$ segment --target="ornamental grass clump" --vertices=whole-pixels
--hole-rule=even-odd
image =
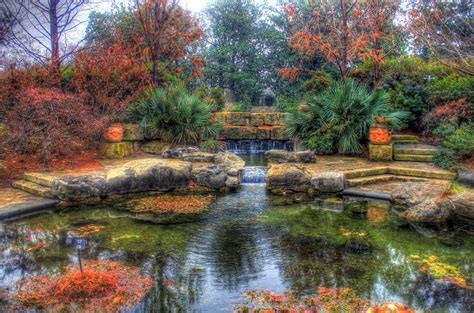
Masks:
[[[75,265],[67,267],[65,273],[51,276],[44,276],[28,277],[21,281],[18,290],[10,297],[18,306],[21,310],[38,309],[55,312],[61,311],[108,312],[114,312],[135,306],[154,285],[154,281],[141,275],[139,268],[126,266],[116,262],[102,260],[98,261],[84,261],[84,271],[80,272]]]

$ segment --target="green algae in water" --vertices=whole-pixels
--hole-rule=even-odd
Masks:
[[[347,287],[355,290],[359,296],[377,302],[391,301],[400,302],[421,311],[434,312],[472,312],[472,292],[445,282],[440,282],[419,271],[420,266],[409,257],[415,255],[425,258],[435,254],[441,262],[458,267],[466,275],[471,276],[474,262],[473,238],[463,234],[448,234],[459,244],[447,245],[445,240],[440,240],[438,231],[426,230],[421,234],[392,214],[387,203],[375,201],[358,201],[336,198],[321,198],[311,203],[286,205],[281,202],[273,206],[263,187],[247,185],[239,192],[218,196],[207,217],[200,222],[172,225],[155,225],[130,219],[127,213],[113,209],[109,206],[73,208],[54,214],[41,215],[5,224],[3,233],[0,270],[4,276],[1,286],[12,285],[22,277],[59,272],[64,266],[75,262],[76,251],[64,242],[68,234],[78,232],[82,226],[99,225],[101,231],[93,232],[88,238],[87,249],[83,251],[84,257],[91,259],[109,259],[137,266],[157,281],[157,286],[142,303],[137,311],[180,311],[231,312],[234,304],[243,302],[242,294],[250,289],[265,289],[277,292],[294,289],[310,295],[321,287]],[[46,247],[28,253],[28,249],[41,242],[48,243]]]

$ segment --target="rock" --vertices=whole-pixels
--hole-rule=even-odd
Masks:
[[[159,140],[161,139],[158,131],[155,130],[149,126],[145,128],[144,128],[143,132],[144,136],[145,139],[150,140]]]
[[[225,185],[226,187],[232,190],[236,189],[240,186],[242,178],[238,179],[240,178],[237,176],[228,176],[226,180]]]
[[[123,140],[126,141],[143,141],[144,139],[144,135],[141,127],[137,124],[124,124],[122,125],[123,129]]]
[[[258,128],[257,126],[256,138],[259,139],[269,139],[271,138],[272,128],[271,126],[259,126]]]
[[[205,162],[210,163],[214,162],[215,155],[214,153],[210,153],[202,152],[198,151],[200,152],[184,153],[182,157],[183,161],[192,162]]]
[[[428,199],[435,199],[443,195],[449,186],[445,185],[431,184],[412,182],[407,182],[395,188],[391,194],[394,205],[398,208],[402,210],[416,205]]]
[[[134,151],[134,146],[132,142],[120,142],[118,143],[105,143],[101,145],[100,149],[100,153],[103,158],[114,159],[118,159],[127,157],[132,155]]]
[[[393,145],[391,144],[381,145],[377,145],[370,143],[369,144],[369,159],[375,161],[391,161],[393,158]]]
[[[453,213],[472,220],[474,221],[474,193],[468,192],[463,192],[458,194],[457,194],[449,198],[453,206]]]
[[[221,135],[220,133],[219,138],[225,139],[244,140],[249,140],[256,139],[257,129],[256,127],[252,126],[232,126],[226,125],[221,131]]]
[[[147,152],[145,153],[160,155],[165,151],[170,149],[172,145],[156,140],[143,144],[141,147],[142,151]]]
[[[109,169],[106,174],[106,190],[107,194],[136,192],[153,191],[168,191],[187,186],[190,179],[191,165],[190,163],[177,160],[168,160],[151,158],[149,159],[140,159],[131,161],[119,166]]]
[[[428,199],[408,209],[400,215],[405,218],[409,221],[413,223],[444,223],[450,218],[452,206],[450,201],[446,201],[438,202],[432,199]]]
[[[227,124],[227,115],[230,113],[224,112],[218,112],[213,114],[213,123],[220,124]]]
[[[274,164],[269,167],[267,178],[267,189],[274,192],[279,193],[287,191],[303,192],[307,192],[312,187],[310,182],[311,178],[310,173],[303,167],[299,165],[293,164]]]
[[[74,201],[91,198],[101,197],[105,195],[106,191],[106,182],[104,176],[95,176],[90,176],[63,177],[59,179],[55,179],[52,183],[51,192],[52,197],[62,200],[69,201]]]
[[[264,114],[260,113],[250,113],[250,125],[255,126],[262,126],[265,124],[264,121]]]
[[[462,170],[458,171],[458,178],[457,180],[461,183],[471,186],[474,186],[474,170]]]
[[[208,166],[204,167],[200,167],[192,170],[191,175],[191,180],[195,183],[200,186],[209,188],[214,189],[220,189],[226,186],[227,175],[224,168],[220,166]]]
[[[228,152],[221,152],[216,154],[214,158],[214,162],[219,165],[230,168],[241,169],[245,166],[245,161],[236,155],[232,153]],[[234,173],[229,175],[235,176],[239,175],[237,174],[239,173]]]
[[[290,162],[303,163],[312,163],[316,162],[316,157],[313,151],[305,150],[307,151],[300,151],[294,152],[290,154]]]
[[[194,153],[195,153],[199,152],[199,147],[190,146],[188,147],[179,147],[173,148],[166,150],[162,153],[162,157],[164,158],[175,159],[182,159],[185,154]]]
[[[287,134],[284,126],[273,126],[272,130],[271,139],[276,140],[289,140],[289,136]]]
[[[345,177],[343,173],[334,171],[324,172],[318,173],[311,178],[311,183],[317,191],[325,193],[333,193],[342,191],[344,189],[345,181]]]
[[[251,113],[247,112],[233,112],[227,114],[226,119],[227,124],[229,124],[235,126],[247,126],[251,125]]]
[[[290,152],[289,152],[285,150],[270,150],[265,152],[265,156],[267,159],[269,163],[285,163],[289,161],[290,159]]]
[[[278,125],[283,125],[285,124],[285,120],[286,114],[284,113],[266,113],[264,116],[264,121],[265,125],[271,125],[269,126]]]

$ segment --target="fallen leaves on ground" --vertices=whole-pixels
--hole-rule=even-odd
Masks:
[[[82,237],[87,237],[91,235],[93,233],[99,232],[105,228],[104,226],[100,225],[85,225],[87,226],[80,227],[78,230],[81,234]]]
[[[368,233],[364,232],[348,231],[348,230],[344,228],[340,228],[340,229],[342,236],[351,237],[365,237],[368,235],[366,234]]]
[[[50,311],[79,311],[92,312],[99,311],[104,312],[116,311],[136,305],[141,299],[154,285],[154,281],[141,275],[139,268],[128,266],[115,262],[101,260],[99,261],[84,261],[84,273],[77,270],[77,266],[67,267],[65,273],[52,276],[44,276],[28,277],[21,281],[19,289],[10,298],[18,303],[22,309],[46,309]]]

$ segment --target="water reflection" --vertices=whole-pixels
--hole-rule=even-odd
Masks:
[[[75,250],[65,245],[64,240],[68,232],[76,231],[83,225],[103,225],[104,229],[91,235],[83,257],[94,259],[110,259],[137,266],[157,281],[157,286],[134,311],[141,312],[230,312],[234,305],[243,301],[241,294],[250,289],[268,289],[278,292],[296,288],[307,294],[313,293],[320,287],[347,287],[355,289],[361,298],[368,298],[376,302],[391,301],[401,302],[420,310],[430,310],[434,312],[473,312],[473,292],[450,284],[437,282],[420,272],[417,264],[410,260],[411,253],[423,256],[437,255],[445,262],[460,267],[466,273],[472,273],[474,261],[474,245],[471,237],[464,236],[462,245],[448,245],[439,240],[439,232],[424,237],[409,227],[402,227],[386,203],[377,201],[331,198],[314,199],[307,203],[295,203],[294,199],[268,198],[263,184],[243,185],[240,191],[218,197],[206,219],[198,223],[161,226],[131,220],[115,210],[103,207],[69,210],[60,214],[40,216],[6,224],[0,234],[0,273],[2,289],[26,276],[58,272],[65,265],[76,261]],[[46,242],[49,246],[35,251],[27,251],[40,242]],[[458,240],[460,235],[449,232],[449,237]],[[8,307],[4,304],[0,304],[0,309]]]

